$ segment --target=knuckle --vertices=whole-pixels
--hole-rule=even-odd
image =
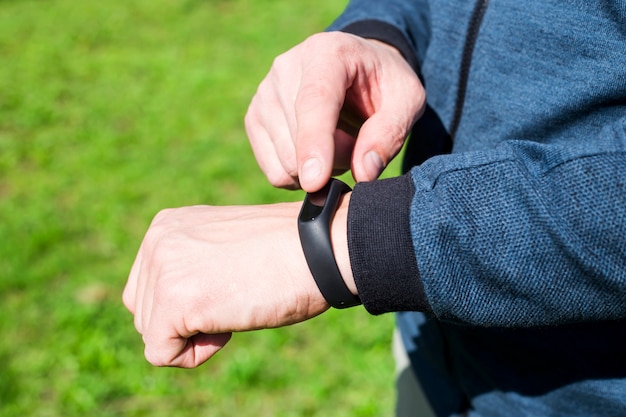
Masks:
[[[128,289],[125,289],[122,294],[122,301],[127,310],[128,310],[132,313],[134,313],[134,300]]]
[[[282,167],[282,173],[285,177],[289,177],[289,180],[293,180],[293,178],[297,177],[298,173],[298,168],[297,159],[296,155],[294,151],[285,151],[280,153],[280,159]]]
[[[152,365],[157,367],[161,367],[168,366],[169,362],[165,361],[157,352],[148,345],[146,343],[146,346],[144,350],[144,356],[148,362]]]
[[[254,98],[251,105],[246,113],[244,117],[244,125],[249,137],[255,132],[259,125],[258,117],[254,106]]]
[[[408,78],[407,85],[407,91],[409,91],[413,98],[413,102],[416,107],[422,108],[424,103],[426,102],[426,92],[416,75],[415,77]]]
[[[134,326],[138,333],[143,335],[143,330],[141,321],[139,316],[138,314],[134,316],[133,322]]]
[[[382,148],[386,149],[386,152],[392,155],[403,146],[407,136],[410,129],[410,126],[398,121],[399,122],[389,123],[384,125],[380,127],[380,131],[378,133],[379,137],[387,138]]]
[[[161,209],[154,217],[145,235],[144,242],[146,243],[154,249],[160,247],[168,234],[169,235],[177,224],[177,209]]]
[[[288,51],[278,55],[273,59],[271,67],[271,73],[276,73],[280,74],[288,70],[291,66],[291,55],[290,51]]]
[[[362,38],[347,33],[339,32],[322,32],[310,36],[307,40],[305,44],[307,48],[307,52],[312,56],[320,56],[319,51],[325,51],[323,56],[335,59],[345,57],[349,59],[353,59],[359,56],[363,53],[365,46]]]
[[[307,37],[307,39],[302,44],[303,48],[308,48],[314,50],[319,50],[318,48],[321,46],[326,46],[327,43],[333,43],[328,41],[333,37],[333,33],[320,32],[322,33],[315,33]]]
[[[167,209],[163,209],[158,212],[154,217],[151,227],[158,226],[163,224],[170,220],[174,212],[174,209],[169,209],[168,207]]]
[[[313,99],[315,100],[328,98],[332,96],[331,89],[324,84],[315,82],[313,83],[308,83],[301,86],[300,90],[296,99],[296,105],[301,105],[305,104]]]
[[[289,175],[285,170],[272,169],[266,171],[265,174],[268,181],[272,186],[280,188],[291,188],[295,185],[295,181],[293,176]]]
[[[351,48],[355,43],[355,37],[346,33],[340,32],[321,32],[310,35],[303,44],[303,45],[315,51],[320,51],[319,47],[330,48],[331,51],[343,48],[347,46]]]

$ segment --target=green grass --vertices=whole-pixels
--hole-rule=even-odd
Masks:
[[[254,204],[301,199],[303,194],[272,189],[258,169],[248,145],[242,121],[250,98],[276,55],[329,24],[346,3],[327,0],[137,0],[133,1],[1,0],[0,5],[0,399],[0,416],[325,416],[383,416],[393,414],[393,366],[389,351],[393,317],[371,317],[361,308],[341,312],[333,311],[308,322],[282,329],[236,334],[227,347],[208,363],[195,370],[153,368],[144,361],[141,340],[121,302],[121,292],[140,241],[153,215],[161,208],[197,204]]]

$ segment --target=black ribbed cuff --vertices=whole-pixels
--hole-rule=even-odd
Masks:
[[[366,309],[372,314],[401,311],[419,311],[430,312],[431,308],[425,295],[415,256],[410,225],[410,208],[415,189],[409,175],[396,178],[357,184],[351,195],[348,216],[348,245],[352,270],[359,295]]]

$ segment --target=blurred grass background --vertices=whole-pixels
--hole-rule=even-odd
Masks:
[[[393,316],[371,317],[361,308],[329,313],[308,322],[282,329],[237,334],[217,357],[195,370],[153,368],[144,359],[142,342],[121,302],[121,292],[140,241],[153,215],[162,208],[198,204],[254,204],[301,199],[303,194],[270,188],[254,161],[243,127],[243,117],[250,99],[274,57],[313,33],[324,29],[342,9],[347,1],[319,0],[109,0],[0,0],[0,416],[383,416],[393,414],[393,364],[389,353]]]

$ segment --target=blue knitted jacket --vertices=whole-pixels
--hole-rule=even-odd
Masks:
[[[453,142],[451,154],[432,157],[412,169],[409,175],[395,179],[356,185],[350,209],[349,238],[351,259],[359,291],[366,307],[373,313],[407,310],[430,310],[440,319],[481,326],[538,326],[626,318],[626,5],[622,2],[583,0],[565,2],[553,0],[524,2],[503,0],[482,3],[483,10],[469,2],[437,1],[392,1],[354,0],[332,27],[394,43],[414,64],[426,87],[429,107],[424,121],[418,122],[407,151],[410,160],[418,152],[418,162],[430,155],[419,147],[436,137]],[[432,146],[437,152],[447,147],[436,143]]]
[[[466,2],[446,0],[353,0],[330,28],[384,41],[397,47],[420,76],[427,91],[428,108],[413,130],[406,152],[406,174],[393,179],[357,184],[352,194],[348,218],[348,240],[352,267],[360,297],[370,313],[425,311],[438,330],[412,337],[410,326],[404,326],[406,348],[428,350],[444,357],[441,368],[458,387],[473,416],[592,416],[626,416],[626,159],[626,2],[617,0],[523,1],[501,0]],[[458,409],[438,400],[436,392],[429,398],[439,415],[448,415]],[[411,319],[413,328],[423,326],[418,319]],[[421,384],[428,391],[428,380]]]

